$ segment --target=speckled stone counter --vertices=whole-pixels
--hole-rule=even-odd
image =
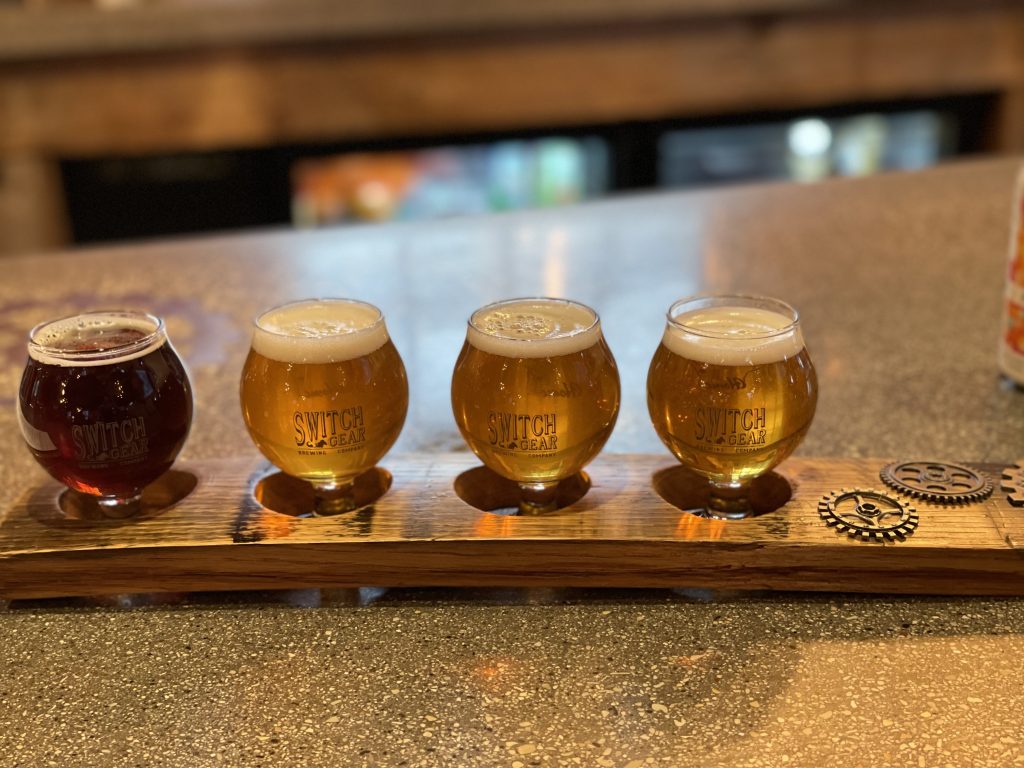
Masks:
[[[539,765],[668,766],[1003,766],[1024,763],[1024,600],[727,594],[690,591],[367,590],[175,595],[10,604],[0,614],[0,766]],[[622,374],[623,407],[609,452],[661,451],[645,412],[643,383],[669,302],[701,290],[744,290],[781,296],[800,308],[821,388],[818,414],[800,454],[1005,461],[1024,456],[1024,394],[1000,381],[995,364],[1014,162],[1002,161],[813,186],[762,186],[713,193],[648,196],[546,212],[300,234],[268,233],[0,260],[0,510],[43,477],[20,442],[13,407],[27,329],[40,320],[88,307],[137,306],[162,314],[193,378],[198,407],[185,459],[254,454],[237,409],[237,380],[248,342],[247,319],[266,305],[311,295],[354,295],[381,305],[410,372],[412,406],[397,451],[448,451],[462,448],[448,405],[448,382],[471,309],[502,296],[533,294],[569,295],[597,307]]]

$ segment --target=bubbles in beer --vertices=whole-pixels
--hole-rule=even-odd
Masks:
[[[281,362],[300,363],[329,363],[346,361],[370,354],[384,345],[389,337],[380,312],[377,308],[363,302],[337,299],[295,302],[268,311],[257,319],[252,346],[254,350],[265,357]]]
[[[785,315],[765,308],[739,306],[716,306],[696,309],[682,313],[672,318],[664,333],[663,344],[675,354],[695,361],[716,365],[738,366],[762,364],[791,358],[799,354],[805,344],[798,324]]]
[[[65,351],[112,351],[143,339],[147,334],[140,330],[127,328],[113,328],[109,329],[97,329],[92,332],[81,332],[62,341],[61,346]]]
[[[452,376],[452,403],[457,425],[470,448],[496,473],[520,483],[551,483],[578,472],[600,451],[615,425],[621,391],[615,361],[602,336],[597,314],[586,306],[558,299],[515,299],[481,308],[471,317],[466,340]]]
[[[566,301],[549,299],[514,299],[479,309],[471,318],[468,339],[475,348],[494,354],[515,358],[538,357],[550,357],[575,353],[593,346],[601,336],[597,314],[585,306]]]
[[[117,361],[124,362],[147,355],[164,342],[163,336],[157,333],[158,321],[145,315],[117,312],[100,312],[51,322],[33,331],[28,349],[30,356],[39,362],[51,365],[76,366],[104,365]],[[94,352],[99,359],[89,359]]]
[[[728,516],[741,516],[750,510],[740,494],[727,499],[720,489],[731,488],[733,493],[786,458],[796,449],[811,424],[817,401],[817,379],[804,344],[796,312],[781,302],[753,296],[696,297],[673,304],[662,342],[654,356],[648,374],[648,410],[659,437],[685,466],[710,480],[718,490],[712,493],[712,507]]]
[[[380,309],[355,300],[330,299],[296,302],[269,310],[256,319],[252,348],[244,366],[240,389],[243,418],[256,445],[267,458],[288,474],[324,486],[347,482],[375,465],[397,439],[405,419],[408,402],[408,386],[403,362],[388,335]]]
[[[161,321],[146,314],[123,311],[105,311],[52,321],[33,330],[28,347],[30,360],[23,375],[19,398],[19,423],[28,446],[39,463],[56,479],[76,490],[99,497],[106,506],[130,509],[141,489],[169,469],[189,433],[192,414],[191,389],[185,369],[166,338]]]

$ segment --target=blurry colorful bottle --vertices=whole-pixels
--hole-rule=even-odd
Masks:
[[[1024,386],[1024,228],[1021,223],[1024,216],[1024,168],[1018,174],[1014,193],[1007,277],[1004,303],[1002,331],[999,350],[999,366],[1002,372],[1019,385]]]

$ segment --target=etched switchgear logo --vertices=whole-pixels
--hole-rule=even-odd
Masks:
[[[533,415],[491,411],[488,415],[487,427],[489,442],[494,447],[510,453],[546,453],[558,450],[558,442],[556,414],[552,413]]]
[[[728,408],[698,407],[695,412],[694,425],[694,436],[697,441],[713,449],[766,445],[767,415],[766,408],[746,408],[742,409]]]
[[[765,446],[767,438],[767,408],[730,408],[700,406],[695,409],[693,423],[695,440],[705,448],[713,452],[743,452],[757,446]],[[750,389],[752,383],[747,380],[758,368],[750,368],[742,376],[738,370],[733,374],[703,382],[704,387],[728,392],[731,399],[735,400],[738,393]]]
[[[140,460],[146,455],[148,448],[148,440],[145,422],[142,417],[133,417],[122,420],[72,426],[71,434],[75,452],[75,459],[84,465],[103,464],[110,462],[128,463]]]
[[[300,455],[324,455],[330,452],[344,452],[360,448],[366,442],[366,431],[362,405],[339,410],[295,411],[292,420],[295,444]]]

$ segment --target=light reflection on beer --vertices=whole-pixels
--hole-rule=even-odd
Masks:
[[[669,311],[668,325],[648,373],[648,408],[656,432],[680,462],[709,481],[711,513],[733,519],[752,514],[747,494],[750,482],[780,463],[796,449],[811,424],[817,401],[817,378],[805,347],[796,311],[782,302],[758,297],[724,296],[702,297],[677,302]]]
[[[317,514],[332,514],[354,508],[352,483],[360,474],[375,466],[399,436],[408,407],[408,387],[403,363],[388,334],[380,310],[362,302],[336,299],[302,301],[269,310],[257,318],[251,350],[244,366],[240,390],[243,415],[253,441],[263,454],[287,474],[310,482],[316,490]]]
[[[556,509],[555,492],[558,481],[574,475],[596,456],[610,435],[618,413],[620,392],[617,368],[601,332],[597,314],[589,308],[563,299],[513,299],[479,309],[471,318],[465,342],[453,373],[452,404],[456,422],[471,450],[493,471],[520,484],[523,496],[519,510],[525,514]]]

